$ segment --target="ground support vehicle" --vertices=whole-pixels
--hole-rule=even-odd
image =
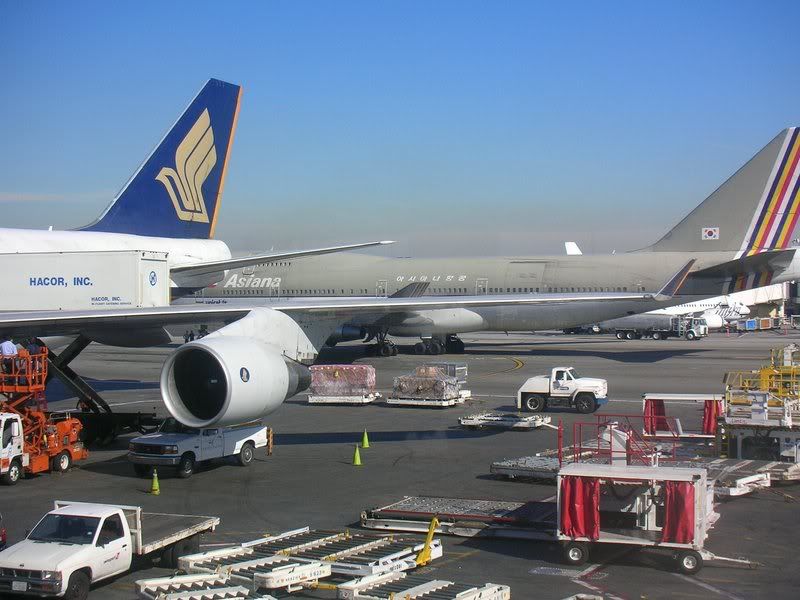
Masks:
[[[633,315],[600,323],[600,330],[614,332],[617,339],[624,340],[640,339],[646,336],[655,340],[661,340],[673,337],[685,338],[690,341],[698,340],[708,335],[708,326],[706,320],[701,317],[693,317],[662,315],[642,314],[640,315]]]
[[[478,429],[486,427],[519,430],[531,430],[543,427],[550,426],[551,417],[540,415],[524,415],[513,413],[482,413],[459,418],[459,424],[463,427],[474,429]]]
[[[357,580],[339,585],[337,589],[338,598],[345,600],[383,600],[394,598],[401,600],[431,599],[444,600],[507,600],[511,598],[511,591],[508,586],[489,583],[482,585],[463,584],[439,579],[433,580],[423,575],[408,575],[405,571],[364,577]]]
[[[45,597],[63,596],[69,600],[85,600],[92,584],[128,571],[131,567],[134,556],[152,556],[160,558],[162,565],[175,568],[178,556],[198,551],[200,533],[213,531],[219,523],[219,518],[214,517],[153,513],[144,513],[140,507],[79,502],[56,501],[54,510],[46,514],[24,540],[0,552],[0,593],[10,592]]]
[[[163,466],[176,467],[178,476],[182,478],[188,478],[193,474],[198,464],[215,459],[230,457],[235,457],[240,466],[249,466],[254,459],[256,448],[270,448],[271,431],[259,422],[232,427],[196,429],[185,426],[173,418],[167,418],[157,432],[134,438],[129,445],[128,459],[132,464],[137,475],[144,476],[148,474],[151,468]]]
[[[608,401],[607,394],[607,381],[603,379],[581,377],[573,367],[557,367],[552,370],[550,375],[542,375],[531,377],[518,389],[516,405],[518,409],[525,409],[532,412],[539,412],[553,406],[564,406],[573,407],[579,412],[585,414],[594,412],[600,406]]]
[[[361,512],[361,525],[365,528],[415,532],[424,531],[433,517],[439,520],[438,532],[468,537],[504,537],[545,541],[560,544],[565,562],[577,566],[586,562],[591,546],[598,544],[614,544],[648,548],[664,548],[673,553],[677,570],[689,574],[698,573],[705,560],[718,559],[749,565],[748,561],[718,557],[704,548],[709,529],[718,516],[713,510],[713,495],[704,469],[573,463],[560,468],[557,479],[558,492],[556,501],[514,502],[450,498],[408,497],[386,506]]]
[[[376,578],[413,569],[442,556],[442,545],[430,532],[424,543],[414,539],[349,531],[317,531],[304,527],[241,544],[180,557],[179,568],[188,574],[180,577],[138,581],[137,588],[140,597],[149,599],[162,598],[159,594],[183,592],[197,594],[196,598],[210,598],[222,588],[243,588],[252,594],[243,598],[272,598],[267,594],[290,592],[309,586],[317,585],[319,581],[334,575],[338,581],[324,585],[337,588],[342,582],[356,585],[363,578]],[[225,580],[218,579],[224,574]]]
[[[68,470],[74,462],[85,459],[88,454],[81,439],[82,423],[68,413],[56,413],[43,410],[47,370],[46,349],[42,349],[37,353],[31,354],[26,350],[20,350],[17,358],[5,359],[0,374],[0,476],[5,484],[14,485],[23,474],[33,474],[50,471],[62,472]]]
[[[444,408],[463,403],[471,394],[466,390],[462,390],[458,375],[447,375],[439,365],[421,365],[416,368],[414,373],[394,378],[392,391],[390,397],[386,399],[387,404],[409,406]]]
[[[311,375],[311,384],[309,389],[308,404],[368,404],[381,397],[376,391],[376,374],[373,366],[360,364],[313,365],[310,367]]]

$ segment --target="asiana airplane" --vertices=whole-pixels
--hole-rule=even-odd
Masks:
[[[731,206],[719,215],[721,201],[733,205],[735,216],[761,202],[767,219],[785,221],[783,204],[770,195],[753,202],[756,181],[748,193],[726,194],[705,203],[649,251],[632,254],[636,259],[615,263],[615,281],[641,280],[641,284],[585,284],[538,283],[539,291],[519,293],[521,287],[535,287],[536,267],[523,267],[518,272],[519,283],[500,294],[499,282],[480,294],[420,296],[417,292],[373,297],[251,297],[222,302],[157,307],[59,311],[25,311],[0,313],[0,330],[17,336],[75,335],[86,340],[104,341],[111,337],[116,345],[136,345],[168,326],[211,321],[223,325],[204,338],[183,345],[169,355],[159,376],[163,402],[174,417],[189,427],[235,424],[262,417],[278,408],[285,399],[308,387],[310,380],[307,365],[314,361],[325,341],[347,324],[374,323],[415,315],[451,315],[454,320],[471,313],[484,320],[483,311],[494,311],[500,320],[525,306],[541,320],[554,319],[561,312],[593,310],[610,317],[648,310],[672,302],[687,284],[695,294],[733,279],[747,285],[760,269],[781,278],[797,266],[793,250],[766,248],[774,237],[761,235],[761,220],[752,220],[745,237],[753,252],[729,248],[742,229],[731,219],[724,220]],[[240,92],[239,87],[212,80],[203,90],[222,91],[222,95],[200,93],[154,152],[97,222],[74,235],[136,235],[136,250],[163,250],[160,239],[185,240],[207,239],[212,235]],[[225,274],[226,269],[279,260],[274,255],[242,260],[207,256],[192,275]],[[214,123],[221,112],[223,129],[217,138]],[[786,143],[778,137],[772,144],[775,155]],[[175,263],[170,276],[178,278],[184,264]],[[225,148],[222,160],[216,160],[217,146]],[[694,231],[697,223],[704,222],[703,231]],[[446,286],[436,281],[439,295]],[[198,287],[204,282],[201,277],[191,284]],[[405,279],[396,283],[417,286]],[[608,266],[603,258],[596,265]]]

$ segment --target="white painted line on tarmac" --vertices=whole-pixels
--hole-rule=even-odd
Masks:
[[[726,591],[692,577],[677,573],[672,573],[677,577],[687,582],[692,583],[702,588],[715,593],[731,600],[745,600],[741,597],[730,593]]]

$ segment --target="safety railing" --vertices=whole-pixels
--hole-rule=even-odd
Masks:
[[[580,462],[589,460],[613,463],[622,462],[631,465],[642,465],[649,466],[664,461],[678,461],[677,451],[680,440],[675,418],[660,415],[656,417],[647,417],[643,415],[623,415],[605,414],[595,416],[595,422],[577,422],[573,424],[572,462]],[[658,418],[659,430],[667,433],[660,437],[657,444],[645,439],[640,432],[646,431],[646,418]]]
[[[20,350],[16,356],[0,356],[0,393],[8,394],[40,392],[45,390],[47,375],[47,352],[45,348],[40,352],[32,354],[25,350]]]

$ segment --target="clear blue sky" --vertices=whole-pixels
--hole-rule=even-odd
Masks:
[[[0,2],[0,206],[2,226],[67,228],[82,225],[97,216],[198,89],[211,75],[245,86],[217,235],[236,250],[302,247],[389,237],[403,241],[391,252],[409,255],[562,252],[561,242],[574,239],[587,251],[636,248],[664,232],[785,126],[800,125],[800,43],[793,29],[800,18],[799,2],[134,2]]]

